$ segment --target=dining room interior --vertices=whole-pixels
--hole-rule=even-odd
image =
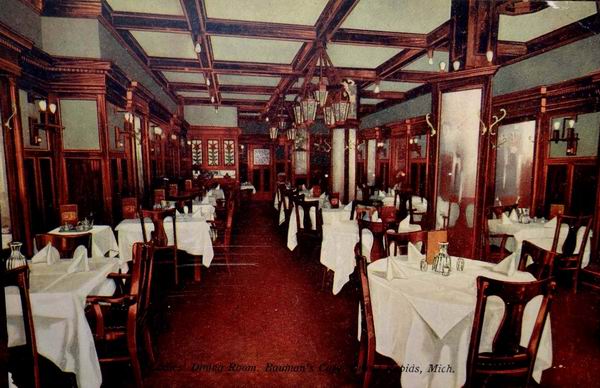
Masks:
[[[261,386],[546,387],[596,386],[600,351],[600,162],[600,1],[481,0],[0,0],[0,217],[1,221],[0,376],[1,387],[198,387]]]

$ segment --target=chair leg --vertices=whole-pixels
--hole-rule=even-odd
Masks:
[[[178,262],[177,250],[175,247],[173,255],[174,269],[174,278],[175,286],[177,286],[179,285]]]
[[[150,366],[151,368],[155,365],[156,361],[154,353],[153,345],[151,336],[149,328],[148,328],[147,324],[145,324],[143,330],[144,342],[145,348]]]
[[[361,375],[365,372],[366,350],[366,342],[364,338],[361,338],[361,340],[359,344],[359,349],[358,362],[356,368],[356,374],[360,376]]]
[[[139,361],[137,353],[137,349],[136,330],[131,330],[127,337],[127,344],[135,381],[137,387],[143,387],[143,380],[141,371],[141,367]]]
[[[577,294],[578,281],[578,277],[579,271],[577,270],[575,270],[572,279],[572,289],[573,293]]]

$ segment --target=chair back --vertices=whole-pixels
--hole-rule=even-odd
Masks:
[[[548,251],[541,248],[529,241],[525,240],[522,244],[519,264],[518,269],[520,271],[526,271],[530,273],[538,280],[546,279],[552,276],[552,273],[556,252],[552,251]]]
[[[564,205],[562,204],[551,204],[550,206],[549,213],[549,217],[550,219],[556,217],[556,216],[564,214]]]
[[[399,218],[403,220],[405,218],[412,213],[409,212],[413,209],[412,202],[412,191],[409,187],[408,189],[394,189],[394,206],[399,212]],[[408,207],[406,206],[408,201]],[[412,224],[412,217],[411,222]]]
[[[339,208],[340,202],[340,193],[338,192],[334,192],[336,193],[331,193],[329,197],[329,201],[331,205],[331,208]]]
[[[372,262],[384,257],[385,253],[384,245],[383,241],[386,231],[387,227],[385,223],[381,222],[373,222],[360,219],[357,219],[358,226],[359,230],[359,243],[362,250],[363,236],[363,231],[366,229],[370,230],[373,236],[373,245],[370,252],[369,257],[370,261]]]
[[[73,253],[78,246],[82,245],[86,247],[89,255],[92,254],[92,233],[86,233],[82,234],[39,234],[35,236],[36,247],[39,251],[50,243],[53,247],[57,249],[61,258],[69,259],[73,257]]]
[[[360,335],[362,340],[365,336],[368,343],[367,347],[370,349],[375,349],[375,334],[373,312],[370,296],[370,292],[367,271],[367,260],[361,253],[361,248],[360,244],[355,244],[355,253],[356,267],[358,274],[356,277],[360,294],[359,300],[361,311],[361,331]]]
[[[176,208],[171,209],[151,210],[140,210],[140,221],[142,229],[144,243],[152,242],[155,248],[162,248],[172,246],[177,246],[176,221]],[[164,226],[164,219],[171,216],[173,225],[173,244],[169,245],[167,235]],[[155,227],[150,236],[150,240],[148,241],[145,224],[145,218],[149,218]]]
[[[557,222],[551,251],[557,252],[560,239],[560,233],[563,225],[567,225],[568,229],[568,234],[561,247],[561,256],[576,256],[580,266],[586,244],[587,244],[592,221],[592,216],[570,216],[559,214],[557,217]],[[581,240],[579,247],[576,245],[579,239],[578,236],[581,228],[584,228],[582,233]]]
[[[64,204],[59,206],[60,220],[60,225],[68,224],[75,225],[78,223],[78,204]]]
[[[170,197],[177,196],[178,194],[178,185],[176,184],[169,184],[168,191],[169,198]]]
[[[27,351],[31,357],[26,358],[32,362],[31,367],[34,387],[39,388],[41,385],[40,381],[39,364],[36,339],[28,285],[27,272],[29,267],[23,266],[4,272],[2,279],[3,287],[7,287],[12,286],[17,287],[19,294],[21,308],[23,316],[23,324],[25,335]]]
[[[123,219],[133,219],[137,218],[138,206],[138,201],[136,197],[125,197],[127,198],[122,198],[122,215]]]
[[[322,226],[323,222],[322,217],[322,213],[321,209],[319,205],[319,201],[315,200],[311,201],[305,201],[302,195],[295,198],[294,203],[296,217],[297,231],[306,231],[315,230],[319,232],[322,231]],[[310,215],[311,209],[314,209],[315,216],[315,220],[316,224],[314,226]],[[303,211],[303,215],[300,214],[300,209],[304,210]]]
[[[397,218],[398,213],[397,209],[393,206],[383,206],[380,211],[379,216],[382,220],[385,223],[390,224],[394,224],[398,222],[399,221],[398,216]]]
[[[503,213],[510,213],[518,208],[518,204],[513,204],[511,205],[490,206],[486,210],[486,215],[488,219],[492,219],[494,218],[499,219],[501,218]]]
[[[369,220],[377,209],[377,207],[373,205],[372,201],[366,200],[353,200],[352,203],[350,219],[362,219],[365,212],[369,214]]]
[[[165,189],[155,189],[153,193],[153,203],[156,204],[160,204],[162,200],[163,201],[166,200],[166,196]]]
[[[553,295],[556,285],[551,278],[526,283],[520,282],[506,282],[480,276],[477,280],[477,298],[467,362],[467,377],[465,387],[476,386],[474,380],[475,375],[480,374],[499,373],[520,375],[524,374],[530,379],[546,319],[550,311]],[[479,352],[487,302],[489,296],[497,296],[505,303],[504,315],[494,336],[491,352],[485,354],[485,359]],[[542,299],[531,336],[525,348],[520,346],[524,311],[528,302],[542,294]],[[484,365],[479,369],[479,361],[485,361]]]
[[[425,254],[427,250],[427,241],[428,231],[419,231],[398,233],[391,230],[387,230],[385,235],[386,249],[386,256],[406,255],[408,252],[408,244],[409,242],[415,245],[421,241],[421,253]]]
[[[193,190],[193,183],[191,179],[186,179],[184,182],[184,190],[188,192]]]
[[[318,185],[313,185],[312,188],[312,196],[315,197],[319,197],[321,194],[321,187]]]
[[[153,270],[154,248],[152,244],[137,242],[133,244],[132,253],[133,266],[129,292],[136,302],[129,306],[129,315],[128,319],[133,320],[130,324],[135,324],[138,318],[143,316],[146,312],[149,306],[151,298],[151,289]]]

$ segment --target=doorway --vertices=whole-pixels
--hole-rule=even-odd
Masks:
[[[250,175],[249,177],[256,190],[254,197],[255,200],[270,200],[273,194],[272,183],[272,168],[273,154],[271,144],[248,144],[248,164]]]

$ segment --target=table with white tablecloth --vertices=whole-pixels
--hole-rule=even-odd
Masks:
[[[108,273],[115,272],[120,268],[126,271],[128,267],[115,258],[96,257],[89,260],[90,271],[66,273],[73,260],[63,259],[55,264],[49,265],[45,263],[33,264],[29,263],[30,271],[30,296],[38,353],[50,360],[62,370],[76,374],[78,386],[82,388],[91,387],[95,388],[101,386],[102,378],[93,336],[84,312],[85,300],[88,295],[98,295],[111,296],[115,290],[114,280],[105,279]],[[23,345],[25,338],[20,300],[16,287],[7,287],[6,292],[7,320],[9,347]]]
[[[347,220],[328,225],[323,224],[323,238],[321,246],[320,261],[326,268],[334,272],[332,294],[337,294],[349,280],[350,276],[354,271],[355,265],[355,258],[354,247],[359,241],[359,234],[358,223],[354,220]],[[373,235],[367,228],[363,231],[361,252],[368,260],[373,243]],[[402,232],[409,232],[421,230],[420,225],[409,224],[405,229],[401,229]]]
[[[187,215],[185,216],[177,216],[176,222],[177,234],[177,241],[178,249],[184,251],[193,256],[202,256],[202,263],[205,267],[209,267],[212,261],[214,254],[210,232],[210,227],[206,221],[200,218],[195,218]],[[132,247],[135,242],[143,241],[141,225],[139,220],[123,220],[115,229],[118,233],[119,246],[121,259],[126,261],[131,260],[131,251]],[[171,218],[167,217],[164,221],[164,228],[169,244],[173,244],[173,223]],[[150,220],[146,218],[145,225],[147,236],[150,239],[150,233],[154,230],[154,226]]]
[[[78,235],[87,233],[91,233],[92,243],[92,257],[99,257],[104,256],[108,253],[110,257],[116,256],[119,252],[119,248],[113,231],[109,225],[94,225],[91,230],[84,232],[60,232],[60,226],[50,231],[49,234],[62,235]],[[37,247],[38,249],[42,249],[44,247]]]
[[[418,262],[402,262],[401,267],[408,278],[386,280],[387,259],[381,259],[368,266],[368,277],[375,328],[377,352],[391,358],[406,369],[401,376],[401,385],[408,387],[460,387],[465,383],[467,358],[476,300],[476,277],[483,276],[506,281],[523,282],[536,280],[530,273],[517,271],[512,277],[491,271],[493,264],[466,259],[464,272],[453,271],[448,277],[431,271],[421,272]],[[480,351],[490,351],[494,333],[503,315],[504,307],[497,299],[489,298]],[[532,376],[539,383],[542,371],[552,366],[552,343],[550,319],[548,318],[542,336]],[[531,301],[525,309],[521,345],[526,346],[539,310],[541,295]],[[451,370],[440,373],[430,369],[430,365],[450,366]]]
[[[542,222],[531,222],[527,224],[515,222],[507,223],[503,223],[501,219],[489,219],[488,223],[490,234],[506,234],[514,237],[507,239],[506,249],[519,255],[522,242],[526,240],[546,250],[551,250],[556,227],[552,224],[548,225]],[[590,257],[592,232],[590,232],[582,260],[581,268],[585,268],[589,263]],[[567,237],[568,233],[568,226],[563,223],[559,236],[557,251],[561,253],[563,244]],[[577,252],[581,244],[582,232],[578,232],[575,252]]]
[[[211,205],[208,201],[204,203],[200,201],[193,201],[192,206],[192,216],[195,218],[201,218],[205,220],[215,220],[215,214],[216,210],[214,205]]]

